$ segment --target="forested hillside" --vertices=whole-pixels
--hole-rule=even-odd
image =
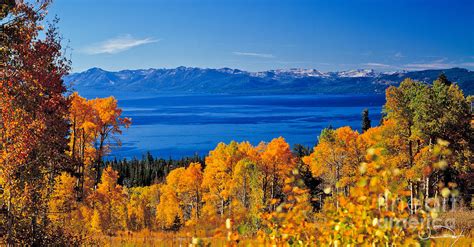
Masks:
[[[259,72],[250,72],[233,69],[208,69],[179,67],[174,69],[125,70],[116,72],[105,71],[99,68],[93,68],[83,72],[75,73],[65,77],[66,83],[79,92],[89,97],[104,96],[105,92],[124,97],[147,97],[168,93],[183,94],[259,94],[265,95],[278,94],[383,94],[386,88],[392,85],[397,86],[405,79],[409,78],[427,83],[433,82],[439,75],[443,73],[460,86],[467,95],[474,93],[474,72],[460,68],[414,71],[409,72],[405,71],[386,73],[377,73],[371,70],[359,70],[323,73],[313,69],[300,69],[278,70]]]

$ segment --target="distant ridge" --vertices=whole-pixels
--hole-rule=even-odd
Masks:
[[[209,69],[185,67],[178,67],[174,69],[153,69],[125,70],[114,72],[107,71],[99,68],[92,68],[86,71],[69,75],[64,78],[66,83],[75,90],[86,96],[91,97],[109,95],[140,96],[150,96],[160,94],[381,94],[389,85],[397,85],[406,78],[410,78],[429,83],[436,79],[441,73],[445,73],[448,78],[459,85],[464,91],[466,95],[472,95],[474,91],[474,72],[463,68],[457,68],[434,70],[384,72],[380,73],[367,69],[363,69],[335,72],[321,72],[315,69],[283,69],[258,72],[249,72],[236,69],[225,68],[217,69]]]

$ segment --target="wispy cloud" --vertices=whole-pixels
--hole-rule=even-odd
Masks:
[[[380,63],[368,62],[370,63],[365,63],[361,65],[372,67],[388,68],[395,67],[393,66],[388,64],[384,64]]]
[[[82,52],[93,55],[96,54],[114,54],[122,52],[138,46],[157,42],[160,40],[149,38],[138,39],[128,34],[113,38],[97,43],[91,45],[84,48]]]
[[[258,58],[275,58],[275,56],[271,54],[258,53],[250,52],[232,52],[234,55],[241,56],[260,57]]]
[[[458,65],[451,63],[447,63],[433,62],[431,63],[413,63],[405,64],[403,67],[408,70],[417,70],[436,69],[445,69],[455,67]]]
[[[401,52],[397,52],[393,55],[395,59],[398,59],[406,57],[401,53]]]
[[[409,70],[416,70],[437,69],[446,69],[456,67],[474,67],[474,62],[467,60],[460,60],[449,60],[448,58],[444,57],[440,57],[432,56],[435,58],[439,58],[431,61],[424,61],[414,62],[402,65],[403,68]]]
[[[448,58],[444,56],[434,55],[427,55],[422,57],[430,59],[436,59],[436,61],[444,61],[448,59]]]

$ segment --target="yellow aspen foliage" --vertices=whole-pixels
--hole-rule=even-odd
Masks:
[[[208,157],[206,157],[206,167],[204,171],[202,187],[204,192],[203,197],[206,207],[206,213],[209,215],[218,215],[223,216],[225,212],[229,207],[231,200],[231,186],[230,182],[232,178],[235,166],[242,156],[242,154],[238,149],[238,145],[236,142],[232,142],[228,145],[220,142],[216,148],[210,152]]]
[[[367,162],[362,163],[358,172],[356,185],[351,188],[348,196],[336,195],[339,207],[331,203],[326,203],[321,214],[321,219],[323,223],[318,225],[318,233],[317,243],[321,245],[332,245],[336,246],[377,245],[384,246],[388,244],[392,245],[409,246],[407,245],[419,246],[420,238],[425,233],[428,213],[421,210],[415,215],[410,215],[406,198],[403,191],[407,184],[401,183],[399,178],[403,176],[399,169],[388,169],[384,166],[383,149],[370,149],[367,156]]]
[[[110,144],[106,141],[115,135],[122,133],[122,128],[128,128],[131,123],[131,119],[121,117],[122,111],[118,106],[117,101],[114,97],[102,98],[97,98],[92,100],[88,100],[82,97],[75,91],[70,97],[71,104],[69,108],[69,119],[71,123],[68,154],[75,160],[75,172],[80,175],[77,180],[77,184],[80,189],[77,197],[81,199],[85,196],[87,197],[91,192],[93,188],[99,181],[99,169],[102,158],[110,152]],[[117,145],[121,144],[119,139],[115,138]]]
[[[180,203],[175,191],[171,186],[165,185],[160,189],[161,192],[160,201],[156,208],[156,219],[159,229],[163,230],[167,230],[172,228],[174,224],[176,219],[180,219],[179,220],[181,224],[183,217],[182,211],[180,207]]]
[[[328,130],[321,135],[319,143],[315,146],[312,154],[303,158],[304,162],[309,165],[314,176],[322,179],[324,188],[330,188],[333,192],[337,192],[341,188],[354,184],[354,176],[357,169],[357,164],[363,161],[364,154],[360,147],[366,146],[358,140],[360,135],[357,131],[353,131],[350,127],[342,127],[335,130]]]
[[[195,221],[200,218],[201,214],[202,186],[201,186],[203,179],[203,172],[202,167],[200,163],[191,163],[186,169],[181,180],[183,187],[181,192],[182,194],[181,198],[183,199],[184,203],[185,214],[186,214],[185,221],[193,220]]]
[[[146,188],[140,187],[136,188],[130,188],[128,191],[127,214],[127,228],[131,230],[136,231],[143,229],[145,226],[145,220],[151,216],[147,214],[147,199],[142,197],[144,189]]]
[[[296,160],[291,152],[290,146],[282,136],[274,139],[267,144],[260,147],[260,148],[264,147],[261,153],[261,162],[259,162],[263,177],[263,189],[266,200],[272,200],[282,193],[282,186],[285,179],[291,175],[291,171],[296,167]]]
[[[99,210],[95,209],[93,210],[93,214],[90,221],[90,229],[92,233],[102,233],[102,228],[101,223],[102,221],[100,215]]]
[[[167,229],[178,228],[184,225],[191,226],[195,226],[201,214],[202,194],[202,189],[201,185],[203,180],[203,173],[201,164],[197,163],[192,163],[186,168],[178,168],[171,171],[166,178],[166,183],[160,188],[160,201],[156,208],[156,219],[158,224],[161,229]]]
[[[260,214],[264,228],[258,231],[258,238],[261,244],[268,246],[311,246],[315,243],[317,235],[316,222],[314,218],[313,209],[310,203],[308,191],[305,187],[303,182],[297,169],[294,169],[290,175],[288,175],[284,182],[283,191],[287,197],[284,201],[280,202],[274,199],[269,203],[277,207],[274,211]]]
[[[91,164],[96,160],[95,154],[94,141],[96,137],[97,128],[98,128],[96,113],[92,106],[91,102],[81,96],[75,91],[70,97],[71,103],[69,110],[69,118],[71,122],[71,133],[69,145],[70,149],[67,153],[71,156],[86,164]]]
[[[157,184],[144,187],[135,187],[126,189],[128,193],[127,210],[127,229],[137,231],[144,229],[155,229],[155,213],[156,205],[158,204],[160,195],[159,190],[159,185]]]
[[[263,194],[261,176],[261,171],[258,170],[258,166],[249,159],[243,159],[237,163],[232,181],[232,193],[235,199],[233,205],[234,219],[241,217],[253,221],[258,217],[258,214],[263,207]]]
[[[121,185],[117,185],[118,173],[110,167],[108,167],[102,171],[101,182],[96,189],[88,198],[88,200],[94,210],[94,216],[98,212],[100,219],[100,228],[103,234],[112,235],[119,230],[125,229],[126,225],[126,200],[127,198],[124,190]]]
[[[70,224],[69,220],[71,220],[70,213],[77,208],[77,203],[75,195],[75,186],[76,180],[69,173],[64,172],[55,179],[55,183],[53,191],[49,205],[50,218],[52,222],[65,226]]]

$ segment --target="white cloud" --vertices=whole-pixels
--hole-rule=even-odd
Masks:
[[[474,62],[469,61],[465,62],[455,61],[450,61],[446,58],[444,57],[445,58],[440,58],[432,61],[424,62],[416,62],[403,65],[404,69],[411,70],[418,70],[437,69],[445,69],[457,67],[474,67]]]
[[[234,55],[243,56],[257,57],[262,58],[274,58],[275,56],[271,54],[256,53],[252,52],[232,52]]]
[[[376,63],[371,62],[362,64],[363,65],[371,67],[378,67],[385,68],[394,67],[391,65],[379,63]]]
[[[449,68],[456,67],[456,64],[448,63],[444,63],[435,62],[431,63],[416,63],[406,64],[404,65],[405,69],[410,70],[418,70],[437,69],[445,69]]]
[[[398,52],[394,54],[394,57],[398,59],[400,58],[404,58],[405,56],[400,52]]]
[[[160,41],[150,38],[138,39],[131,36],[131,35],[127,34],[127,35],[117,37],[106,40],[92,45],[84,48],[83,51],[85,53],[94,55],[95,54],[114,54],[122,52],[131,49],[131,48],[147,44],[154,43]]]
[[[474,67],[474,62],[467,62],[460,64],[463,66],[470,67]]]

